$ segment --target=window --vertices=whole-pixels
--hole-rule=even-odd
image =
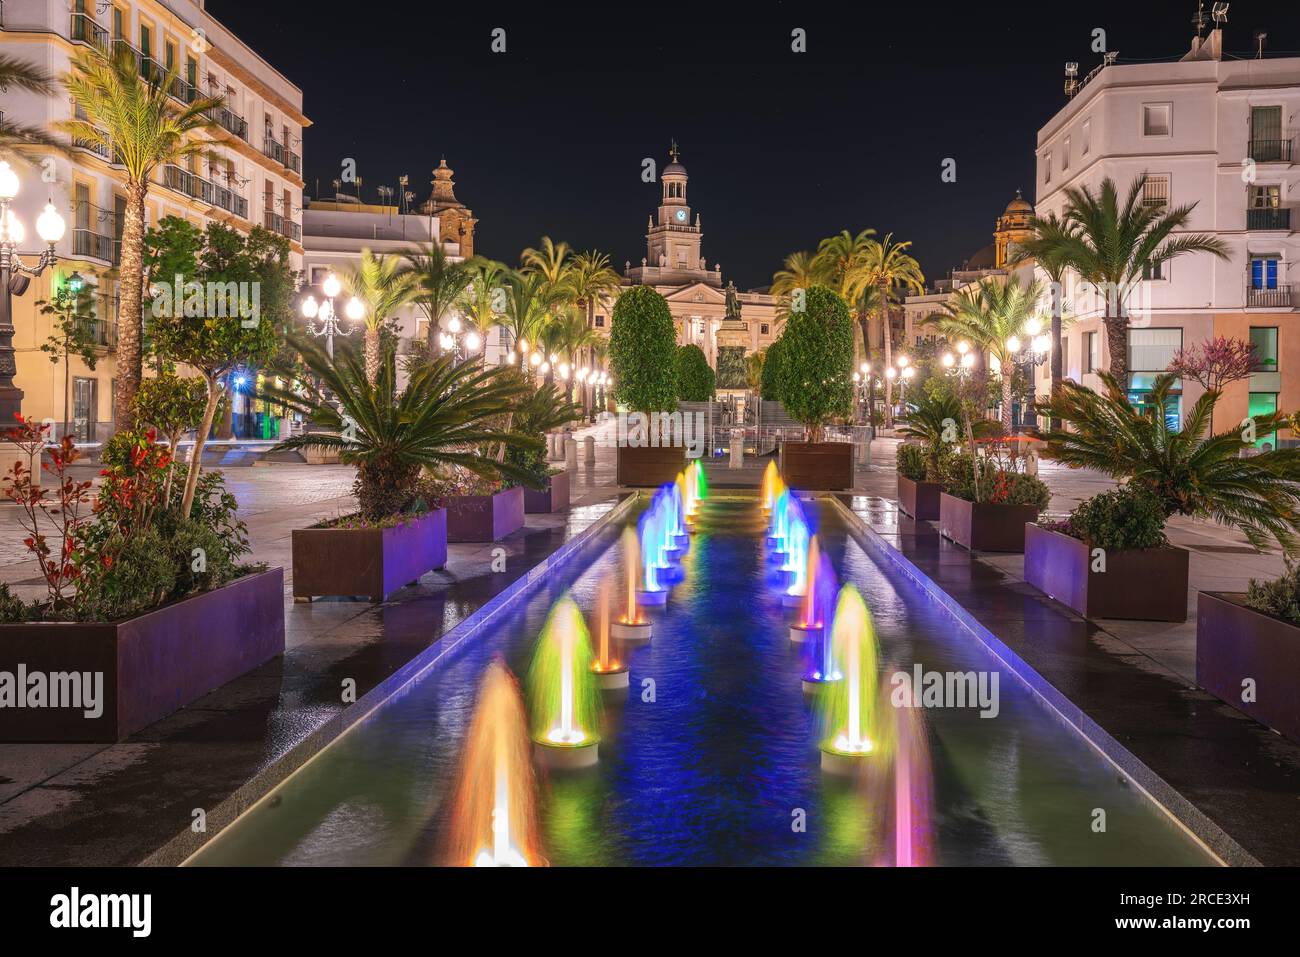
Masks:
[[[1143,281],[1160,281],[1165,279],[1165,263],[1159,262],[1144,266],[1143,271]]]
[[[1051,181],[1052,154],[1050,151],[1044,154],[1044,183],[1048,185]]]
[[[762,323],[760,326],[760,334],[765,336],[769,334],[769,325],[766,323]]]
[[[604,328],[606,316],[602,315],[595,315],[595,328]]]
[[[1251,257],[1251,288],[1258,290],[1265,289],[1277,289],[1279,259],[1276,255],[1266,254]]]
[[[1084,340],[1083,373],[1095,373],[1101,367],[1101,340],[1098,331],[1084,333]]]
[[[1247,416],[1268,415],[1277,412],[1277,392],[1249,392]],[[1277,449],[1277,433],[1270,434],[1258,437],[1254,447],[1261,449],[1272,450]]]
[[[1070,167],[1071,137],[1068,136],[1064,138],[1062,156],[1062,172],[1067,171]]]
[[[1261,162],[1290,160],[1290,142],[1284,142],[1282,130],[1282,106],[1265,106],[1263,107],[1252,107],[1250,121],[1250,157]]]
[[[198,79],[198,65],[196,60],[192,57],[187,57],[186,70],[186,79],[191,88],[197,87]]]
[[[1162,372],[1168,368],[1174,356],[1182,347],[1182,328],[1145,328],[1147,329],[1129,329],[1129,369],[1134,372]]]
[[[324,266],[312,266],[310,269],[310,285],[314,286],[318,286],[322,285],[329,273],[328,267]]]
[[[1143,135],[1166,137],[1171,135],[1171,118],[1172,104],[1166,103],[1159,104],[1144,104],[1142,108]]]
[[[1252,185],[1250,193],[1250,209],[1278,209],[1281,204],[1281,185],[1273,184],[1271,185]]]
[[[1143,184],[1142,206],[1147,207],[1165,207],[1169,205],[1171,185],[1169,174],[1148,174]]]
[[[124,27],[124,12],[121,8],[115,7],[113,11],[112,20],[113,38],[119,40],[125,38]]]
[[[1081,144],[1081,156],[1087,156],[1090,152],[1090,120],[1085,120],[1082,125]]]
[[[151,56],[152,49],[151,44],[152,34],[150,26],[142,24],[140,27],[140,51],[143,56],[147,58]]]
[[[1254,346],[1255,366],[1256,371],[1265,372],[1278,372],[1278,329],[1274,327],[1251,327],[1250,332],[1250,342]]]

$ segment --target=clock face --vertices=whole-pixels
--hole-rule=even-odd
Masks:
[[[676,219],[680,222],[685,222],[687,218],[687,214],[686,210],[682,209],[678,209],[676,212]]]

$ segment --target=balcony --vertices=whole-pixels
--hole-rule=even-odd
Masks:
[[[263,151],[265,155],[296,173],[301,174],[301,159],[299,155],[289,150],[287,146],[278,142],[268,134],[264,139]]]
[[[73,13],[71,17],[69,37],[72,41],[103,47],[107,47],[109,43],[109,35],[107,29],[99,25],[89,14],[81,13]]]
[[[116,349],[118,328],[116,316],[111,319],[86,319],[80,320],[79,324],[89,340],[96,346],[110,351]],[[116,303],[116,298],[111,302]]]
[[[81,204],[75,210],[72,234],[73,255],[77,257],[89,257],[114,265],[120,264],[120,239],[115,215],[110,211],[88,204]]]
[[[1265,207],[1248,209],[1246,215],[1246,229],[1251,230],[1282,230],[1286,231],[1290,229],[1291,211],[1289,207]]]
[[[1294,309],[1300,302],[1300,296],[1297,292],[1297,284],[1280,284],[1273,288],[1256,288],[1248,285],[1246,304],[1248,308]]]
[[[1281,139],[1251,139],[1248,144],[1248,154],[1251,159],[1257,162],[1281,162],[1288,163],[1292,162],[1293,150],[1293,140]]]
[[[268,210],[264,214],[264,226],[267,230],[284,236],[292,241],[301,242],[301,225],[287,218]]]
[[[222,107],[205,111],[205,114],[223,128],[246,142],[248,141],[248,124],[244,118],[226,107]]]
[[[175,165],[166,165],[162,171],[162,181],[164,186],[213,206],[226,210],[241,218],[248,219],[248,205],[247,200],[230,189],[208,180]]]

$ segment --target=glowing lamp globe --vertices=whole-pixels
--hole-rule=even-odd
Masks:
[[[971,347],[969,342],[962,340],[957,343],[956,346],[958,353],[964,355],[968,353]]]
[[[18,193],[20,184],[17,175],[8,162],[0,160],[0,200],[12,200]]]
[[[365,307],[361,300],[355,297],[350,299],[345,308],[345,313],[348,319],[355,321],[361,320],[365,315]]]
[[[945,353],[942,358],[942,363],[945,368],[952,368],[955,364],[955,356],[951,353]]]
[[[471,331],[467,334],[465,342],[467,350],[473,352],[478,350],[481,345],[481,338],[476,331]]]
[[[317,316],[319,309],[319,305],[313,296],[309,296],[301,303],[301,310],[304,316],[309,319],[313,319]]]
[[[448,321],[447,326],[448,331],[453,335],[459,332],[461,328],[461,322],[459,318],[453,315]]]
[[[1019,352],[1022,345],[1021,341],[1018,337],[1013,335],[1006,340],[1006,346],[1009,351],[1014,352]]]
[[[974,368],[975,363],[975,357],[973,353],[966,353],[961,360],[961,366],[966,369]]]
[[[4,229],[0,229],[0,239],[4,239],[15,245],[21,245],[25,236],[25,228],[13,210],[9,210],[2,225]]]
[[[322,284],[322,289],[326,297],[331,298],[337,297],[341,291],[341,282],[333,272],[330,272]]]
[[[38,216],[36,224],[37,233],[46,244],[53,245],[63,238],[66,228],[66,222],[51,202],[46,204],[42,213]]]
[[[1036,317],[1030,317],[1025,324],[1025,331],[1029,336],[1033,337],[1038,335],[1042,328],[1042,322]]]

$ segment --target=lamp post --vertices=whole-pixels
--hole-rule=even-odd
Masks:
[[[54,249],[65,233],[67,223],[49,201],[36,221],[37,234],[48,248],[40,254],[36,266],[27,266],[21,260],[18,249],[25,236],[24,226],[10,207],[20,188],[20,181],[8,162],[0,160],[0,428],[7,428],[21,411],[23,392],[13,384],[16,367],[12,338],[15,331],[12,322],[12,296],[21,296],[26,290],[32,277],[38,276],[59,259]]]
[[[307,332],[313,335],[326,337],[326,349],[328,357],[333,360],[333,340],[336,335],[343,337],[350,336],[354,330],[353,326],[343,327],[338,318],[335,306],[335,300],[341,292],[341,282],[332,271],[321,284],[325,299],[322,303],[318,303],[313,295],[308,295],[301,305],[302,314],[308,319]],[[345,308],[346,318],[354,323],[365,319],[365,305],[357,298],[352,296]]]
[[[1051,351],[1051,337],[1042,333],[1042,323],[1034,316],[1025,322],[1024,331],[1029,338],[1029,342],[1024,342],[1017,336],[1009,336],[1005,343],[1007,350],[1012,356],[1012,369],[1003,373],[1014,375],[1016,365],[1025,365],[1028,371],[1030,393],[1036,400],[1036,387],[1034,377],[1037,366],[1047,358]],[[1021,418],[1023,425],[1024,417],[1023,412]]]
[[[439,332],[438,342],[443,351],[453,353],[458,361],[464,361],[472,354],[476,353],[482,345],[482,337],[474,327],[465,327],[460,317],[452,315],[447,320],[443,331]]]

